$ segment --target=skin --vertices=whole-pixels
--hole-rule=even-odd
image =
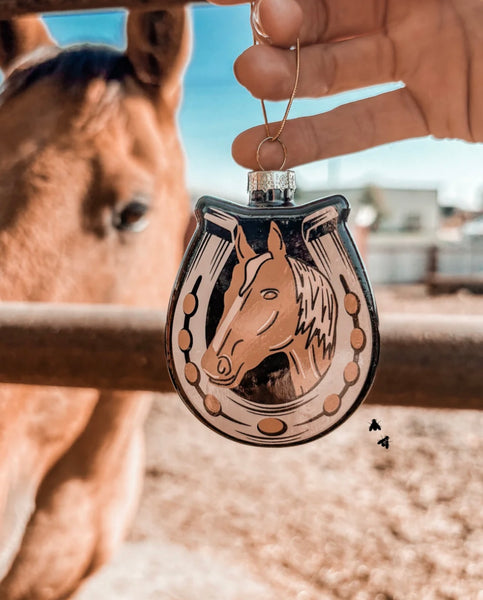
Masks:
[[[431,135],[437,138],[456,138],[472,142],[483,142],[483,82],[480,75],[483,64],[483,4],[478,0],[346,0],[260,0],[260,22],[273,44],[248,48],[235,62],[235,72],[238,79],[255,97],[276,100],[288,99],[294,82],[295,56],[289,48],[299,35],[301,46],[301,67],[298,97],[319,97],[385,82],[403,81],[405,88],[348,104],[319,115],[289,120],[282,139],[289,149],[287,167],[357,151],[400,140]],[[252,169],[257,168],[254,149],[265,136],[264,128],[260,126],[243,132],[233,142],[233,156],[238,163]],[[279,144],[264,144],[263,164],[275,169],[281,160]],[[241,4],[235,0],[217,0],[217,4]]]

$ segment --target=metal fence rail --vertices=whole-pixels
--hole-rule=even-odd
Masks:
[[[60,305],[27,303],[5,303],[0,305],[0,382],[128,390],[172,391],[167,371],[164,352],[164,313],[156,310],[97,305]],[[367,402],[378,404],[452,408],[483,409],[483,316],[463,316],[404,314],[384,314],[381,318],[381,359],[375,383]]]

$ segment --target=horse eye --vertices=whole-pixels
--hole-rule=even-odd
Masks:
[[[261,294],[264,300],[272,300],[277,298],[279,294],[279,291],[275,289],[265,289],[267,290],[262,290]]]
[[[113,226],[120,231],[139,232],[143,231],[148,226],[148,220],[146,217],[149,207],[147,203],[137,200],[133,200],[126,205],[120,210],[115,212],[113,216]]]

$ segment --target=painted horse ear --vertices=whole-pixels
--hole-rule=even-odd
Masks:
[[[10,71],[22,57],[42,47],[56,45],[50,36],[46,27],[39,17],[35,16],[27,16],[9,20],[0,20],[0,68],[6,72]]]
[[[127,55],[133,65],[139,80],[146,84],[160,88],[165,99],[173,98],[175,104],[179,101],[181,86],[181,78],[189,56],[190,48],[190,37],[189,22],[186,9],[181,6],[167,10],[151,11],[130,11],[127,22]]]
[[[273,220],[270,224],[270,229],[268,237],[268,250],[274,258],[280,255],[282,257],[286,256],[286,247],[282,237],[281,231]]]
[[[240,225],[236,226],[235,241],[235,247],[238,260],[241,263],[245,262],[255,257],[256,253],[248,243],[244,232]]]

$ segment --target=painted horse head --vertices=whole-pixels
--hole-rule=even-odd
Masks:
[[[241,227],[237,227],[235,235],[235,248],[238,261],[233,270],[231,282],[224,296],[224,311],[214,336],[201,361],[202,366],[212,382],[218,385],[233,388],[238,386],[247,372],[259,365],[269,354],[284,353],[288,357],[291,380],[297,397],[312,389],[322,378],[330,365],[334,353],[337,310],[335,294],[328,280],[316,269],[300,260],[288,256],[281,232],[275,222],[271,222],[266,253],[256,254],[249,244]]]
[[[190,213],[184,179],[184,160],[176,122],[183,72],[189,49],[189,32],[183,7],[153,12],[134,12],[128,16],[126,53],[102,47],[82,46],[62,50],[56,47],[39,19],[32,17],[0,22],[0,66],[7,75],[0,96],[0,301],[116,303],[165,307],[183,249],[183,237]],[[85,578],[109,558],[122,537],[135,508],[143,472],[143,423],[151,395],[2,385],[0,389],[0,597],[4,600],[27,598],[55,600],[69,597]]]

